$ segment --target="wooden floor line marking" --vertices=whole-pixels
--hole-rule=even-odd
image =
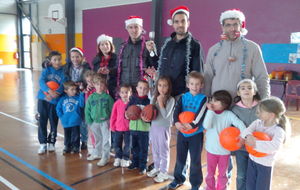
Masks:
[[[0,181],[5,185],[12,190],[19,190],[19,188],[18,188],[11,183],[7,180],[1,176],[0,177]]]
[[[0,112],[0,114],[1,114],[8,117],[21,122],[31,126],[34,127],[38,128],[38,125],[34,124],[24,120],[18,118],[3,112]],[[64,137],[64,135],[59,133],[57,133],[57,136],[62,137]],[[50,132],[49,129],[48,132]]]

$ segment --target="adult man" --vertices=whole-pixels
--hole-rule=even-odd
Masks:
[[[254,79],[257,85],[259,95],[263,98],[270,96],[270,89],[269,80],[265,64],[263,60],[261,51],[259,46],[252,41],[248,40],[244,37],[247,33],[245,26],[245,16],[240,10],[232,9],[233,10],[228,10],[222,13],[220,17],[220,22],[222,27],[223,33],[221,36],[222,40],[210,48],[208,54],[205,66],[204,65],[205,92],[208,96],[219,90],[227,90],[233,98],[236,96],[238,82],[244,78]],[[245,150],[240,150],[235,152],[237,164],[237,190],[246,190],[246,185],[245,187],[247,164],[248,154]],[[231,172],[232,166],[230,162],[229,167],[229,173]]]
[[[233,98],[236,96],[236,86],[239,81],[245,78],[254,78],[258,88],[258,92],[262,98],[268,97],[270,94],[270,89],[269,80],[265,64],[263,60],[260,47],[254,42],[244,38],[247,33],[245,26],[245,16],[240,10],[234,9],[232,10],[228,10],[222,13],[220,17],[220,21],[223,31],[222,40],[210,48],[207,56],[206,63],[204,67],[205,87],[205,91],[206,95],[210,95],[216,91],[221,90],[225,90],[229,91]]]
[[[172,95],[175,96],[182,94],[186,91],[186,85],[185,78],[187,74],[193,70],[203,72],[203,51],[201,46],[199,42],[195,40],[190,32],[187,31],[190,25],[189,17],[190,13],[188,7],[184,6],[180,6],[171,10],[170,13],[172,20],[170,19],[168,20],[168,24],[173,26],[174,31],[168,39],[165,42],[161,50],[160,58],[159,59],[157,72],[158,76],[162,75],[170,77],[172,82],[173,89]],[[146,45],[151,45],[150,42]],[[147,48],[151,50],[151,47]]]
[[[196,71],[203,72],[203,51],[199,42],[194,39],[192,35],[188,30],[190,23],[189,18],[190,12],[187,6],[180,6],[171,10],[170,13],[171,18],[168,22],[168,24],[173,26],[174,31],[171,35],[165,42],[161,50],[156,77],[163,76],[167,76],[171,78],[172,86],[172,95],[177,97],[186,91],[186,76],[192,71]],[[168,186],[169,189],[175,189],[184,183],[186,179],[186,170],[187,166],[186,162],[187,156],[186,154],[193,144],[193,148],[197,151],[192,154],[196,156],[191,156],[190,181],[193,189],[198,189],[202,182],[201,158],[200,157],[202,149],[203,138],[203,134],[202,132],[194,134],[184,140],[186,142],[177,144],[177,149],[184,149],[184,153],[177,155],[176,164],[174,171],[174,179]],[[148,47],[151,51],[151,42],[147,42]],[[177,138],[184,136],[179,131]]]
[[[150,57],[149,52],[146,48],[145,41],[143,34],[143,19],[138,16],[131,16],[125,21],[125,25],[127,32],[128,30],[129,37],[127,41],[123,43],[120,51],[118,60],[117,83],[118,85],[123,84],[128,84],[134,87],[134,90],[138,81],[144,77],[145,71],[148,67],[156,67],[157,63],[158,56]]]

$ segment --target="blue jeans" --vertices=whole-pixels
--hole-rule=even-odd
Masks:
[[[201,161],[201,155],[203,144],[203,133],[200,133],[190,137],[184,137],[181,132],[178,132],[177,136],[177,140],[176,151],[177,149],[176,163],[174,173],[175,181],[177,184],[181,184],[185,182],[186,178],[186,168],[187,170],[186,161],[188,153],[189,151],[190,155],[191,161],[190,166],[190,175],[189,179],[191,184],[193,188],[199,188],[201,184],[203,181],[202,166]]]
[[[68,148],[74,148],[79,149],[80,141],[80,130],[79,126],[76,126],[72,127],[64,128],[64,145]]]
[[[248,163],[249,155],[247,151],[245,150],[239,150],[232,152],[232,156],[233,154],[236,158],[237,173],[236,182],[236,189],[239,190],[246,190],[246,180]],[[232,168],[233,168],[232,164],[232,160],[230,157],[229,162],[228,172],[227,175],[229,180],[230,180],[232,173]]]
[[[87,123],[86,125],[85,121],[82,121],[81,125],[80,126],[80,131],[81,139],[80,137],[81,141],[82,142],[87,142],[88,138],[88,134]]]
[[[249,190],[270,190],[271,183],[272,179],[272,171],[273,171],[272,167],[264,166],[255,162],[250,159],[249,159],[248,163],[247,174],[246,189]]]
[[[58,117],[56,111],[56,105],[50,103],[44,100],[40,100],[39,98],[38,103],[38,112],[40,115],[38,129],[38,139],[40,144],[44,144],[49,143],[55,144],[57,135],[57,133]],[[50,127],[50,132],[47,137],[47,129],[48,121],[49,119]]]
[[[146,168],[148,152],[149,142],[149,132],[139,131],[130,131],[132,142],[132,165],[139,167],[140,171],[142,171]]]
[[[125,160],[129,160],[130,154],[130,132],[128,131],[117,131],[115,132],[114,133],[114,147],[116,154],[115,158],[123,159]],[[124,149],[123,146],[123,139],[124,141]]]

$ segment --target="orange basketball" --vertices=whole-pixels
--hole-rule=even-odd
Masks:
[[[190,123],[194,120],[195,116],[195,113],[193,112],[187,111],[183,111],[185,112],[181,112],[179,115],[179,121],[182,123]]]
[[[252,134],[257,140],[270,141],[272,140],[266,133],[258,131],[253,132]],[[266,153],[259,152],[253,149],[253,147],[246,144],[246,146],[245,144],[246,149],[249,153],[250,154],[256,157],[263,157],[269,155]]]
[[[126,113],[127,116],[129,120],[136,120],[140,119],[141,112],[141,108],[136,105],[132,105],[128,107]]]
[[[59,88],[59,84],[57,82],[53,81],[49,81],[45,84],[52,90],[55,91]]]
[[[195,113],[193,112],[187,111],[183,111],[185,112],[181,112],[178,117],[179,117],[179,121],[184,124],[185,123],[190,123],[194,120],[195,116]],[[181,130],[181,132],[187,134],[191,134],[197,131],[198,129],[198,127],[188,130]]]
[[[221,143],[222,147],[230,151],[234,151],[240,149],[240,146],[238,145],[239,141],[240,130],[238,128],[234,127],[230,127],[223,129],[220,134],[219,137],[220,145]]]
[[[155,119],[157,115],[158,110],[157,109],[153,104],[148,104],[150,105],[146,105],[143,109],[141,113],[141,117],[142,116],[149,121],[151,121]]]

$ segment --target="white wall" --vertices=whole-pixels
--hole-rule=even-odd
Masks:
[[[75,0],[75,32],[78,33],[82,33],[82,10],[99,8],[106,7],[116,6],[130,4],[142,3],[146,2],[150,2],[152,0]],[[39,19],[38,22],[39,26],[38,27],[42,34],[49,34],[50,29],[52,34],[56,34],[65,33],[65,29],[63,25],[56,23],[52,23],[44,19],[45,16],[48,16],[48,8],[51,4],[60,3],[63,7],[64,9],[64,0],[41,0],[39,1],[38,2],[38,13],[36,13],[36,9],[32,9],[32,15],[38,15]]]
[[[0,13],[5,13],[16,14],[16,4],[15,0],[0,0]],[[2,21],[1,19],[0,21]]]

